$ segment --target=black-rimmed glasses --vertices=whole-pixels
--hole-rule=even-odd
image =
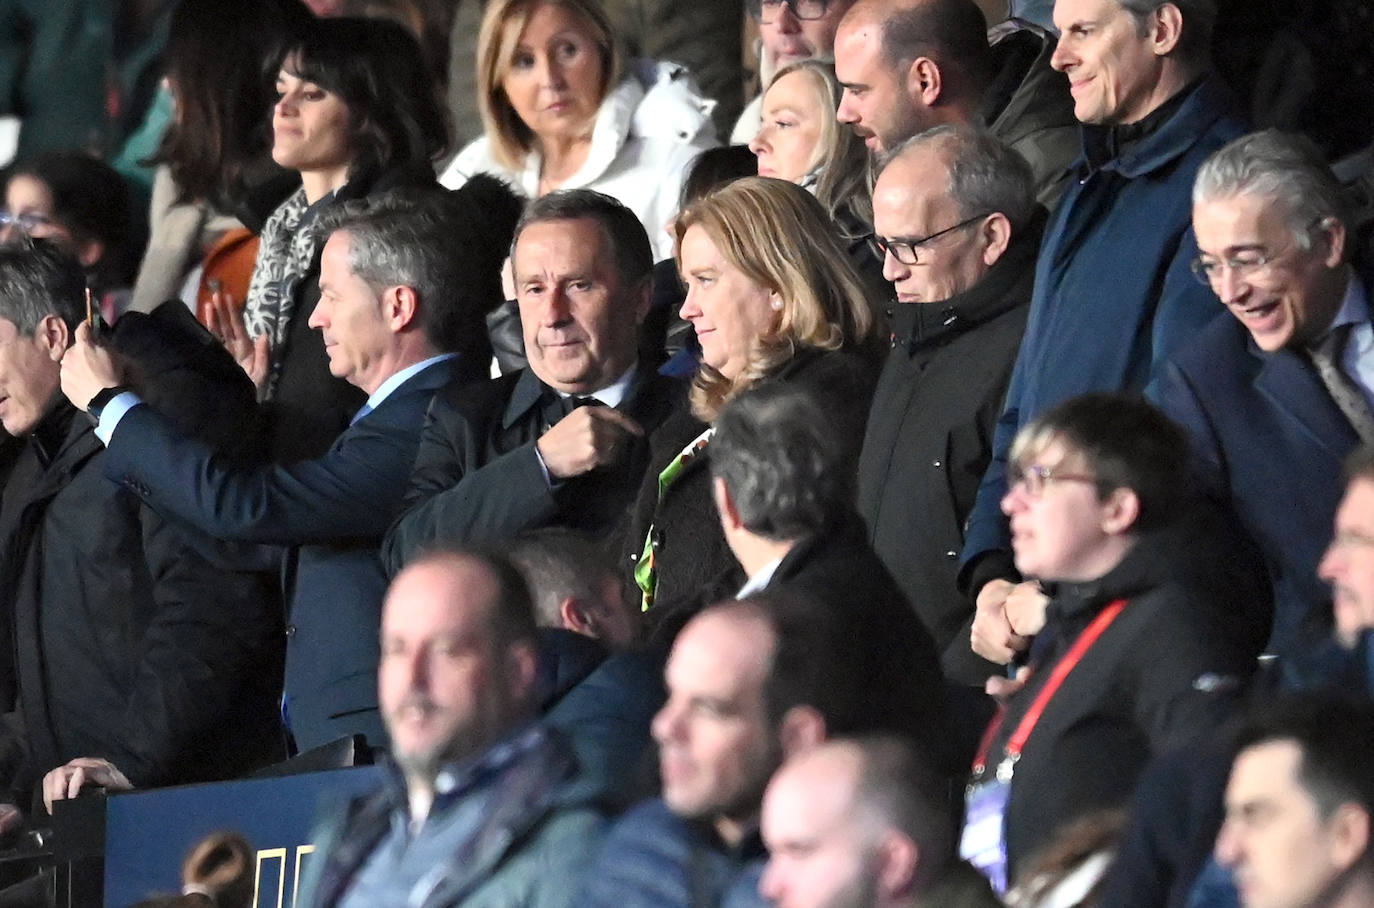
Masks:
[[[989,216],[991,211],[968,218],[949,227],[922,238],[869,236],[868,241],[870,248],[881,261],[889,251],[901,263],[907,265],[916,265],[918,260],[917,250],[929,245],[943,236],[970,225]]]
[[[779,13],[785,1],[793,14],[799,20],[813,20],[822,18],[828,10],[829,0],[750,0],[748,8],[751,15],[763,23],[771,23]]]
[[[1014,463],[1008,466],[1008,489],[1014,489],[1018,484],[1023,486],[1026,494],[1032,498],[1039,498],[1043,493],[1047,485],[1057,482],[1078,482],[1096,485],[1098,481],[1095,477],[1086,474],[1061,471],[1057,468],[1034,464],[1025,467]]]

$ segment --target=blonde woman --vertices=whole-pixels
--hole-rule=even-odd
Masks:
[[[651,465],[640,491],[628,540],[635,562],[635,586],[642,603],[682,617],[713,596],[734,594],[743,580],[722,535],[711,493],[708,463],[711,426],[724,404],[740,391],[766,381],[790,381],[815,392],[832,418],[830,425],[856,461],[878,362],[873,339],[873,324],[862,285],[818,201],[802,187],[783,180],[753,177],[733,182],[687,207],[676,221],[680,271],[688,287],[681,317],[691,322],[701,347],[701,363],[692,383],[690,409],[668,419],[651,437]]]
[[[867,182],[868,154],[862,140],[852,130],[840,125],[835,116],[841,94],[832,63],[816,60],[806,60],[786,66],[776,73],[762,99],[762,124],[749,146],[758,159],[758,174],[788,180],[811,190],[848,239],[860,239],[870,231],[872,205]]]
[[[625,62],[604,12],[594,0],[493,0],[486,8],[478,39],[477,69],[478,99],[486,133],[463,149],[440,178],[445,187],[456,188],[477,172],[488,172],[507,179],[531,199],[561,188],[591,188],[615,197],[634,211],[654,241],[656,258],[670,258],[672,250],[660,227],[674,215],[687,166],[699,151],[717,144],[709,115],[715,103],[702,98],[682,66],[644,61]]]

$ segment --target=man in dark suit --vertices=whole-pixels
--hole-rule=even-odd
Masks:
[[[647,435],[664,419],[678,394],[678,382],[656,375],[652,363],[636,362],[638,328],[649,307],[653,261],[647,236],[635,215],[612,198],[587,189],[552,193],[533,202],[517,226],[511,261],[529,367],[482,385],[447,389],[436,397],[427,420],[406,500],[409,509],[387,536],[383,555],[392,574],[425,549],[507,539],[525,530],[556,524],[606,535],[617,526],[633,498],[647,466]]]
[[[946,695],[938,652],[931,636],[867,540],[863,525],[853,508],[853,481],[839,465],[843,459],[836,440],[825,431],[827,415],[813,397],[787,385],[776,384],[747,391],[729,404],[719,418],[712,444],[713,491],[726,540],[748,577],[739,597],[765,592],[801,595],[821,604],[843,627],[836,638],[858,665],[867,665],[872,673],[865,681],[874,710],[901,719],[901,728],[952,770],[963,767],[950,746]]]
[[[1168,363],[1152,392],[1164,409],[1191,432],[1205,489],[1232,507],[1265,556],[1275,588],[1275,614],[1269,650],[1285,658],[1288,681],[1308,680],[1328,662],[1330,599],[1316,574],[1342,491],[1341,461],[1360,443],[1374,437],[1374,338],[1369,305],[1369,275],[1348,262],[1346,206],[1339,185],[1315,147],[1303,139],[1270,131],[1243,137],[1217,152],[1200,169],[1194,191],[1193,221],[1200,250],[1193,271],[1218,294],[1231,316],[1219,316],[1191,345]]]
[[[349,734],[364,733],[375,746],[386,741],[375,703],[379,612],[387,583],[376,552],[384,531],[399,511],[426,409],[435,391],[446,383],[477,380],[484,374],[489,354],[482,320],[484,291],[497,279],[497,261],[475,262],[475,226],[457,198],[437,197],[421,199],[386,198],[343,205],[320,228],[328,233],[321,260],[321,299],[310,320],[323,334],[332,373],[368,393],[368,401],[326,455],[311,461],[243,470],[228,467],[207,446],[180,435],[160,413],[120,387],[120,367],[83,332],[63,363],[63,392],[99,416],[97,435],[107,444],[105,475],[134,492],[162,514],[191,525],[214,539],[250,544],[235,553],[278,558],[284,545],[283,575],[289,607],[283,713],[302,751]]]

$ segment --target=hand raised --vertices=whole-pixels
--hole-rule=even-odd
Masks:
[[[561,480],[581,475],[594,469],[614,462],[625,448],[625,444],[630,438],[643,436],[643,429],[633,420],[612,408],[601,406],[585,406],[574,410],[547,431],[537,442],[539,454],[552,477]]]
[[[212,295],[209,308],[209,330],[219,339],[260,391],[266,386],[270,362],[269,338],[264,334],[250,338],[243,314],[227,291],[217,290]]]
[[[94,343],[89,325],[83,322],[77,325],[71,346],[65,351],[61,363],[60,381],[63,393],[76,408],[85,410],[92,399],[103,389],[118,386],[121,382],[124,370],[123,364],[111,351]]]

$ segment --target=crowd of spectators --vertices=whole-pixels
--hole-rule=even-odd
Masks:
[[[1368,14],[1345,3],[1290,33],[1253,27],[1223,53],[1236,8],[1218,0],[694,0],[243,1],[57,2],[0,23],[0,100],[22,118],[18,151],[0,186],[0,837],[94,785],[116,790],[233,779],[270,766],[306,765],[344,738],[383,766],[381,787],[322,814],[297,906],[852,906],[1361,906],[1374,904],[1374,283],[1363,137],[1318,122],[1311,35],[1345,48]],[[246,904],[251,845],[226,833],[190,854],[180,904]],[[52,76],[54,56],[86,49],[106,62],[103,107],[84,79]],[[35,887],[0,869],[0,904],[18,904]]]

